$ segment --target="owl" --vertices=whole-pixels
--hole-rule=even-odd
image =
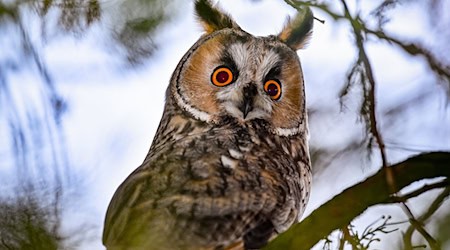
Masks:
[[[312,31],[313,13],[307,8],[287,23],[279,34],[262,37],[256,37],[242,30],[229,16],[206,0],[196,0],[195,5],[196,12],[205,32],[183,57],[174,71],[166,92],[166,101],[161,121],[148,153],[142,165],[132,172],[118,188],[109,205],[104,225],[103,242],[107,249],[209,250],[218,249],[258,249],[266,245],[271,239],[297,222],[307,203],[311,184],[311,167],[308,149],[308,129],[303,76],[297,50],[303,48]]]

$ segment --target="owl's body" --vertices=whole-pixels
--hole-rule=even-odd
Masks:
[[[293,47],[302,44],[288,41],[293,31],[278,36],[254,37],[243,31],[230,19],[222,14],[218,18],[202,17],[205,8],[216,11],[207,1],[197,1],[196,8],[205,25],[207,32],[183,57],[173,75],[168,89],[163,117],[148,155],[142,165],[131,174],[117,190],[108,209],[103,240],[108,249],[243,249],[256,249],[265,245],[271,237],[285,230],[295,222],[304,210],[308,199],[311,179],[311,172],[307,141],[307,121],[305,107],[303,80],[300,63]],[[306,27],[305,37],[311,27]]]

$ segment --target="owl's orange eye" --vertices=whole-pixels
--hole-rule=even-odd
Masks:
[[[274,100],[278,100],[280,98],[281,94],[281,85],[279,81],[273,80],[269,80],[265,82],[264,87],[265,92]]]
[[[233,75],[232,71],[228,68],[223,66],[219,66],[221,67],[216,68],[213,73],[211,77],[211,82],[215,85],[221,87],[225,86],[233,82]]]

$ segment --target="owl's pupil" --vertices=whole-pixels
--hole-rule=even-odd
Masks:
[[[269,84],[267,87],[267,91],[268,95],[272,96],[276,96],[278,94],[279,90],[277,85],[275,84]]]
[[[216,79],[219,83],[223,83],[227,82],[230,76],[229,75],[226,71],[222,71],[218,73],[217,72]]]

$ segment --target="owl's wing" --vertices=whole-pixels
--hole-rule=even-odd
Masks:
[[[118,187],[108,207],[104,225],[103,236],[102,240],[105,246],[112,246],[121,241],[127,233],[127,231],[134,231],[129,226],[134,219],[132,217],[133,209],[133,205],[138,197],[143,184],[148,177],[148,173],[139,170],[139,168],[128,176],[126,180]],[[142,214],[142,218],[143,220],[146,214]]]
[[[249,186],[243,189],[242,178],[247,178],[245,173],[234,172],[233,174],[227,174],[221,171],[212,170],[201,179],[199,172],[195,173],[196,163],[191,165],[187,159],[175,159],[157,159],[153,162],[165,165],[163,168],[153,167],[149,160],[132,173],[117,190],[109,206],[105,222],[103,241],[106,246],[125,245],[132,245],[138,242],[163,240],[169,235],[171,240],[177,241],[176,230],[183,234],[201,235],[198,240],[192,235],[193,241],[204,241],[207,246],[209,243],[223,245],[229,239],[240,240],[249,229],[256,228],[250,233],[246,236],[246,242],[261,241],[261,224],[266,221],[265,215],[276,207],[276,201],[270,191],[260,190],[256,191]],[[207,171],[213,164],[200,156],[195,162],[208,162],[200,171]],[[149,237],[153,240],[144,239]]]
[[[229,245],[223,248],[225,250],[244,250],[244,244],[242,240],[240,241],[239,241],[235,243]]]

